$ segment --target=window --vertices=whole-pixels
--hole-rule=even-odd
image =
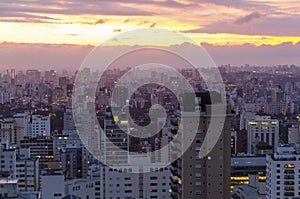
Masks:
[[[295,165],[293,164],[286,164],[285,163],[284,168],[295,168]]]

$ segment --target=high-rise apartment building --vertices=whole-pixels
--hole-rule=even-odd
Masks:
[[[29,137],[46,136],[50,136],[50,116],[43,116],[38,114],[34,114],[29,116],[28,115],[26,122],[26,133],[25,135]]]
[[[288,143],[291,144],[295,144],[300,142],[300,130],[299,121],[298,124],[295,124],[288,128]]]
[[[73,117],[72,108],[68,106],[65,109],[64,113],[63,122],[63,129],[66,130],[75,130],[75,125]]]
[[[23,113],[19,113],[14,115],[15,130],[16,132],[18,137],[17,142],[19,140],[25,136],[32,138],[38,137],[41,136],[50,136],[50,117],[49,115],[45,115],[35,114],[29,112],[25,112]]]
[[[54,160],[57,161],[61,162],[61,163],[66,175],[66,178],[81,178],[86,177],[90,159],[91,158],[89,153],[82,143],[78,135],[78,132],[75,130],[70,131],[64,130],[62,134],[55,134],[53,137],[53,150]]]
[[[25,137],[24,140],[21,140],[20,147],[21,148],[29,149],[30,153],[30,157],[34,157],[39,158],[39,169],[44,169],[44,163],[51,161],[54,159],[53,152],[53,139],[49,137],[41,137],[31,138]]]
[[[125,199],[134,198],[145,198],[170,199],[170,171],[168,167],[161,167],[164,165],[157,163],[159,164],[152,164],[147,167],[143,167],[143,172],[137,173],[140,168],[133,166],[116,166],[113,168],[106,166],[101,165],[97,165],[97,170],[92,173],[92,179],[95,180],[95,199],[110,198],[127,198]]]
[[[14,179],[16,178],[16,153],[15,149],[1,149],[0,147],[0,174],[2,174],[2,176],[5,176],[9,178]]]
[[[16,165],[16,176],[18,180],[18,190],[21,191],[38,191],[39,189],[39,159],[37,158],[31,158],[27,157],[29,158],[17,158]]]
[[[231,118],[229,114],[211,114],[211,109],[213,106],[217,106],[218,103],[212,104],[209,93],[206,92],[202,93],[197,93],[196,96],[200,102],[199,107],[201,111],[200,116],[195,114],[195,106],[190,109],[183,110],[181,114],[184,114],[183,120],[181,121],[183,126],[182,133],[188,133],[193,130],[189,121],[195,121],[199,122],[197,133],[192,143],[182,157],[171,164],[171,198],[178,199],[183,199],[187,198],[191,199],[202,198],[230,198],[230,158],[231,150],[230,146]],[[202,158],[198,156],[205,137],[208,132],[208,128],[211,122],[212,121],[221,123],[220,117],[226,118],[222,132],[215,145],[208,154],[208,155]],[[182,105],[195,103],[196,100],[185,94]],[[224,106],[219,107],[224,109]]]
[[[117,115],[113,115],[110,109],[107,109],[105,114],[104,127],[104,132],[106,136],[106,138],[102,140],[104,155],[104,163],[110,165],[128,164],[129,150],[129,146],[128,123],[128,118],[126,118],[126,114],[124,112],[120,111],[116,112]]]
[[[5,118],[2,120],[0,120],[0,138],[2,138],[8,140],[10,144],[16,144],[17,142],[17,136],[15,127],[15,123],[13,118]]]
[[[266,199],[285,199],[294,198],[300,195],[300,183],[299,178],[300,172],[300,155],[296,153],[295,149],[292,145],[282,146],[278,147],[277,152],[272,155],[267,155],[267,166],[266,195]]]
[[[262,143],[262,142],[267,144],[273,147],[274,151],[278,147],[279,141],[279,121],[275,119],[271,119],[271,117],[269,116],[255,116],[255,118],[246,120],[246,128],[248,136],[247,148],[248,152],[253,154],[256,153],[256,148],[257,144]]]
[[[85,178],[87,175],[87,170],[88,162],[87,158],[88,158],[84,153],[83,151],[84,149],[80,147],[79,148],[77,147],[67,146],[63,151],[61,154],[62,169],[65,171],[65,177],[69,179],[78,178]]]

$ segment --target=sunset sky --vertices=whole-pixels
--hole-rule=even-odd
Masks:
[[[45,1],[25,0],[20,1],[0,0],[0,67],[40,67],[44,66],[63,67],[78,67],[83,59],[93,47],[111,37],[120,33],[139,28],[164,28],[180,32],[184,34],[205,47],[215,60],[217,64],[226,64],[241,65],[246,63],[267,65],[282,64],[300,64],[300,2],[296,0],[286,0],[282,1],[274,0],[87,0],[83,1],[75,0],[49,0]],[[72,59],[72,55],[77,57]],[[18,55],[18,59],[13,58]]]

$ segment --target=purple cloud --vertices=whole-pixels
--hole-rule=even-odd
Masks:
[[[258,35],[262,35],[285,36],[299,36],[300,30],[300,26],[294,25],[299,23],[299,17],[286,17],[278,18],[272,17],[268,17],[257,21],[254,23],[249,23],[242,28],[238,25],[234,25],[231,21],[223,21],[210,24],[203,27],[194,29],[187,30],[181,31],[184,33],[212,33],[210,34],[219,33],[230,33],[235,34]]]
[[[239,18],[233,23],[236,25],[245,25],[251,23],[255,20],[263,17],[264,15],[258,12],[253,12],[245,16]]]
[[[7,1],[0,1],[0,19],[13,18],[22,19],[27,16],[36,17],[37,19],[45,21],[44,15],[54,14],[71,15],[105,15],[128,16],[150,16],[154,13],[119,4],[115,1],[110,1],[106,0],[99,2],[100,1],[88,0],[83,2],[77,1],[60,1],[50,0],[48,1],[27,1],[25,5],[22,1],[13,2]]]
[[[25,16],[27,13],[36,14],[37,19],[44,20],[41,15],[50,14],[77,15],[82,15],[86,14],[93,15],[105,15],[128,16],[150,16],[156,13],[139,9],[131,6],[125,4],[127,3],[132,3],[148,5],[154,5],[172,7],[176,8],[180,8],[191,7],[195,5],[191,2],[190,4],[183,4],[173,0],[158,1],[148,0],[105,0],[99,1],[91,0],[87,0],[83,2],[79,1],[72,0],[62,1],[55,0],[43,1],[26,1],[26,5],[23,1],[18,0],[13,2],[9,1],[0,1],[0,18],[10,18],[27,17]]]
[[[245,10],[258,10],[266,12],[270,12],[274,10],[276,8],[273,6],[268,5],[265,3],[257,1],[243,0],[204,0],[190,0],[193,2],[203,3],[207,3],[224,6],[233,8],[237,8]]]

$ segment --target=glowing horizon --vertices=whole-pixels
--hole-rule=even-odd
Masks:
[[[179,32],[193,40],[193,44],[204,46],[218,64],[232,64],[239,65],[247,63],[260,65],[279,64],[295,64],[300,65],[300,26],[298,26],[300,19],[300,2],[295,0],[278,1],[274,0],[243,0],[239,1],[231,0],[226,1],[216,0],[105,0],[98,1],[90,0],[81,1],[65,0],[38,1],[34,0],[23,1],[0,1],[0,53],[1,67],[5,68],[8,66],[17,68],[50,66],[61,67],[67,66],[77,68],[93,47],[100,45],[105,41],[121,33],[142,28],[156,28]],[[168,39],[159,43],[164,46],[177,45],[182,42],[174,39]],[[130,44],[134,45],[135,40],[131,43],[115,43],[114,46]]]
[[[254,0],[248,0],[243,3],[236,3],[227,4],[217,0],[211,1],[184,0],[170,1],[161,0],[145,1],[130,1],[126,2],[114,0],[96,4],[92,1],[87,1],[80,4],[77,2],[57,0],[51,3],[34,1],[27,4],[15,3],[0,3],[2,14],[0,14],[0,43],[4,42],[19,43],[65,44],[91,45],[96,46],[108,39],[120,33],[141,28],[151,28],[156,27],[184,33],[198,43],[205,43],[213,45],[241,45],[248,44],[256,46],[265,45],[270,45],[272,46],[288,42],[295,44],[300,41],[300,35],[291,28],[295,25],[284,23],[284,21],[289,19],[293,23],[292,19],[299,20],[300,14],[296,8],[300,8],[300,2],[289,0],[285,3],[281,3],[274,0],[268,0],[261,2]],[[275,25],[276,21],[283,21],[282,23],[288,25],[281,30],[280,24]]]

